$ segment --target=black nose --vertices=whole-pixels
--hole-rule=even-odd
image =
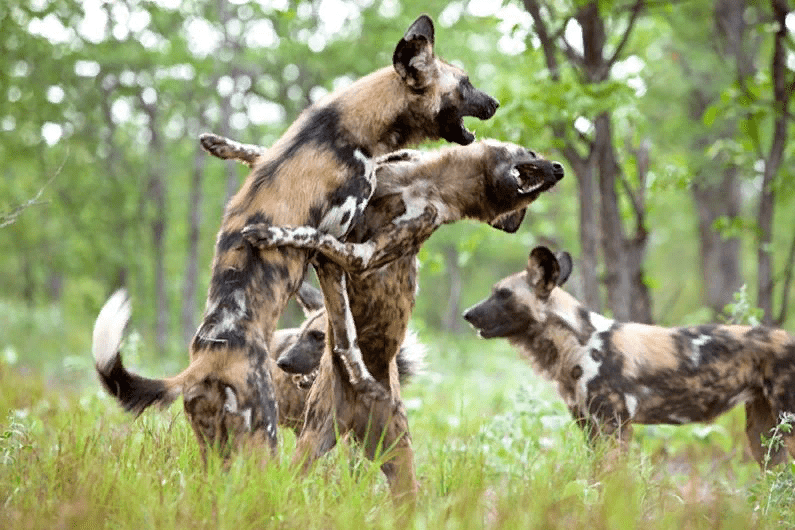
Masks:
[[[470,310],[466,310],[462,315],[463,318],[469,322],[470,322],[471,315],[471,311]]]
[[[559,181],[560,180],[564,177],[564,168],[561,163],[556,162],[552,162],[552,169],[554,177]]]

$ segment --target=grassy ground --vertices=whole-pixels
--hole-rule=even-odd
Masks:
[[[550,385],[538,380],[503,341],[479,341],[472,336],[435,338],[422,337],[429,346],[429,371],[405,388],[421,489],[414,527],[419,528],[767,528],[795,526],[795,481],[790,466],[763,475],[745,453],[743,410],[735,410],[715,424],[678,428],[656,427],[637,430],[631,454],[623,461],[605,466],[602,448],[588,449]],[[226,471],[213,459],[205,470],[179,402],[166,411],[150,410],[134,421],[101,392],[93,374],[87,342],[91,323],[80,324],[85,332],[64,333],[73,324],[47,312],[12,322],[14,330],[0,333],[0,528],[262,528],[405,528],[392,505],[381,471],[343,443],[305,476],[297,476],[289,464],[296,438],[284,430],[278,458],[265,463],[262,454],[240,454]],[[166,374],[170,365],[144,357],[136,362],[148,376]],[[139,354],[134,348],[129,357],[133,367]]]

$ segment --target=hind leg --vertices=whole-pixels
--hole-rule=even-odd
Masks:
[[[775,447],[765,448],[762,444],[762,436],[770,436],[776,425],[776,421],[770,403],[761,393],[757,393],[752,400],[746,401],[746,433],[751,453],[762,469],[766,467],[765,458],[768,453],[770,458],[767,464],[773,466],[783,462],[786,458],[783,447]]]
[[[317,376],[308,394],[304,415],[303,427],[297,441],[296,452],[293,459],[293,464],[301,466],[305,472],[312,463],[335,446],[337,434],[341,435],[349,430],[351,413],[353,406],[343,387],[342,376],[335,368],[329,352],[325,352],[321,361]]]
[[[413,507],[416,502],[418,489],[415,472],[413,451],[404,404],[400,398],[396,364],[393,360],[390,367],[390,380],[395,381],[390,385],[393,390],[393,400],[388,402],[380,401],[365,405],[360,401],[353,427],[356,437],[363,445],[368,458],[373,459],[380,454],[386,454],[381,468],[386,477],[394,500],[398,503]]]

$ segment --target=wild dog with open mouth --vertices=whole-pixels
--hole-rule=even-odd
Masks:
[[[138,414],[152,404],[167,405],[182,393],[186,413],[204,454],[207,446],[218,446],[226,456],[232,450],[229,441],[247,439],[276,446],[277,413],[267,361],[267,345],[288,299],[299,286],[306,269],[308,252],[293,248],[253,248],[242,236],[243,227],[250,224],[305,225],[342,237],[356,223],[374,187],[372,158],[427,139],[442,139],[463,144],[471,143],[475,136],[463,126],[462,117],[491,118],[499,103],[473,87],[464,71],[434,56],[434,28],[431,19],[423,14],[408,29],[394,50],[392,67],[383,68],[326,97],[306,109],[271,148],[264,152],[236,195],[228,202],[217,238],[207,303],[203,319],[190,345],[190,364],[182,373],[167,379],[147,379],[127,372],[122,365],[118,345],[130,311],[123,293],[112,296],[95,323],[93,352],[102,384],[128,410]],[[321,279],[324,289],[334,289],[342,277],[329,265]],[[213,136],[202,138],[206,148],[212,149]]]
[[[590,311],[558,286],[563,284],[571,271],[571,257],[564,253],[555,256],[547,247],[536,247],[530,254],[527,268],[500,281],[494,287],[491,296],[466,311],[463,316],[485,338],[504,337],[521,352],[541,375],[556,382],[559,394],[590,438],[603,434],[616,435],[624,448],[631,437],[631,424],[677,424],[710,421],[742,402],[746,407],[746,431],[752,455],[763,468],[766,462],[760,435],[769,435],[779,420],[795,414],[795,338],[783,330],[758,326],[716,325],[671,328],[635,323],[620,323]],[[795,458],[795,433],[782,433],[788,452]],[[772,453],[771,464],[787,459],[782,446]]]
[[[351,432],[364,446],[368,457],[373,458],[380,449],[391,448],[382,467],[394,495],[416,497],[416,485],[411,444],[405,409],[401,399],[395,358],[406,331],[414,303],[417,284],[417,253],[422,243],[441,225],[463,219],[481,220],[508,232],[517,231],[524,216],[526,207],[563,177],[563,167],[558,163],[545,160],[521,146],[485,139],[465,147],[450,147],[431,152],[400,151],[377,159],[375,167],[377,186],[361,222],[354,226],[346,243],[310,227],[293,228],[260,224],[248,225],[242,233],[256,247],[290,246],[317,251],[347,271],[347,301],[364,363],[371,374],[390,391],[390,401],[365,399],[350,383],[341,360],[326,349],[320,363],[319,371],[308,398],[304,427],[299,438],[295,460],[307,465],[336,445],[336,435]]]
[[[300,327],[280,329],[274,332],[270,347],[270,367],[279,414],[279,424],[284,427],[292,428],[298,436],[303,425],[305,404],[309,390],[316,377],[321,358],[326,346],[326,334],[327,322],[321,292],[305,282],[296,294],[296,298],[304,311],[306,318]],[[426,349],[415,333],[409,330],[397,353],[396,360],[399,382],[404,385],[425,368]]]

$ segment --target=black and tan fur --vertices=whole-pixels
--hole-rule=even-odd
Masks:
[[[296,298],[304,310],[306,318],[300,327],[280,329],[274,332],[270,347],[270,367],[279,414],[279,424],[284,427],[293,429],[298,436],[303,425],[305,404],[309,389],[317,374],[321,358],[326,346],[326,332],[327,322],[321,293],[305,282],[296,294]],[[410,329],[399,349],[396,360],[400,384],[404,385],[424,370],[426,353],[425,347]]]
[[[358,342],[367,370],[391,393],[388,401],[367,400],[351,385],[342,362],[327,349],[321,359],[319,372],[308,399],[304,428],[299,438],[296,459],[309,463],[334,446],[337,433],[353,432],[371,459],[380,448],[392,448],[382,468],[395,495],[416,495],[413,455],[405,410],[401,400],[396,355],[403,340],[414,304],[417,281],[416,255],[422,243],[441,225],[463,219],[481,220],[508,232],[518,229],[527,206],[564,176],[562,165],[536,157],[535,153],[517,145],[486,140],[464,147],[450,147],[431,152],[400,151],[376,160],[377,187],[361,222],[354,227],[346,243],[309,227],[291,228],[258,224],[247,227],[243,232],[254,246],[291,246],[315,250],[347,271],[347,293]]]
[[[613,434],[625,447],[631,436],[631,424],[680,424],[712,420],[742,402],[746,407],[746,431],[752,455],[762,467],[765,463],[765,451],[760,440],[761,435],[769,435],[780,420],[795,413],[795,338],[783,330],[763,327],[712,324],[689,327],[671,328],[635,323],[620,323],[590,311],[559,287],[571,272],[571,258],[566,254],[555,255],[545,247],[537,247],[531,252],[526,269],[502,280],[495,285],[491,296],[466,311],[463,316],[485,338],[503,337],[520,350],[540,374],[556,382],[559,394],[589,435]],[[795,457],[795,433],[782,433],[789,454]],[[771,452],[771,463],[778,463],[787,458],[783,448]]]
[[[288,299],[300,284],[307,265],[307,251],[291,248],[268,249],[251,246],[242,236],[242,229],[250,224],[307,225],[340,237],[354,225],[373,189],[372,158],[427,139],[440,139],[467,144],[475,138],[462,123],[462,116],[492,117],[498,102],[472,86],[464,72],[434,56],[434,27],[429,17],[422,15],[409,27],[393,53],[393,65],[375,72],[330,95],[305,110],[274,145],[264,151],[238,193],[228,202],[217,239],[207,302],[203,319],[190,345],[190,367],[170,379],[144,379],[125,371],[117,349],[127,316],[118,298],[96,323],[94,351],[97,369],[106,387],[127,410],[139,413],[152,404],[167,405],[182,393],[185,411],[203,451],[208,444],[228,448],[230,439],[247,439],[276,446],[277,413],[268,365],[267,345]],[[333,285],[335,276],[328,272],[320,282]],[[212,137],[205,140],[212,149]]]

